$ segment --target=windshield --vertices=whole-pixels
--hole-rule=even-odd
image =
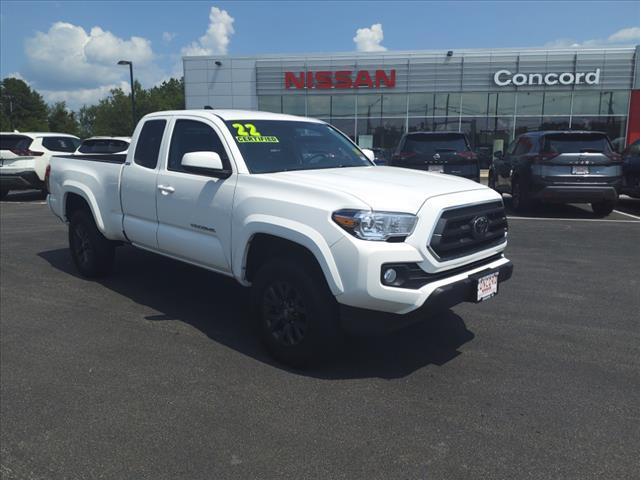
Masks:
[[[91,140],[85,140],[81,145],[78,151],[82,153],[111,154],[125,151],[129,148],[129,143],[123,140],[109,139],[93,139]]]
[[[418,154],[431,155],[444,152],[461,152],[470,150],[463,135],[439,134],[413,134],[407,136],[402,152],[410,152]]]
[[[566,153],[586,153],[590,152],[599,153],[611,153],[611,148],[607,137],[601,134],[553,134],[545,136],[543,152],[548,152],[561,154]]]
[[[234,138],[250,172],[255,173],[267,173],[283,171],[372,166],[372,163],[346,137],[327,124],[298,121],[254,120],[237,120],[225,122]]]

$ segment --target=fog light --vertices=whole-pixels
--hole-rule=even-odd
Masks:
[[[395,282],[397,278],[397,274],[396,270],[392,268],[389,268],[384,272],[383,276],[384,282],[387,284],[391,284]]]

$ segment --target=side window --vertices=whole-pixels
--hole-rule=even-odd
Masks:
[[[162,139],[166,123],[166,120],[147,120],[143,126],[137,142],[134,157],[134,162],[139,165],[151,169],[155,169],[157,165]]]
[[[515,150],[514,155],[520,155],[528,153],[531,149],[532,143],[530,138],[528,137],[521,137],[519,140]]]
[[[512,141],[508,148],[506,153],[510,155],[514,154],[514,152],[518,142],[518,139],[517,139],[513,141]]]
[[[191,120],[177,120],[174,127],[170,146],[168,162],[168,170],[181,172],[185,172],[181,165],[182,158],[185,153],[200,151],[211,151],[219,154],[226,169],[230,168],[227,154],[219,137],[215,131],[209,126],[202,122]]]

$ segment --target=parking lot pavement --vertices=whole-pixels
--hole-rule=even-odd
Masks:
[[[516,265],[514,275],[495,299],[480,305],[463,305],[434,320],[387,337],[350,339],[323,368],[305,372],[287,370],[268,359],[252,332],[246,292],[229,280],[205,271],[127,247],[119,248],[115,274],[96,283],[77,277],[66,249],[66,230],[37,199],[30,203],[3,202],[0,206],[0,358],[1,478],[211,479],[216,478],[328,478],[337,479],[446,478],[537,479],[634,478],[638,471],[640,381],[638,312],[640,308],[639,254],[640,222],[575,218],[571,221],[545,221],[534,217],[511,219],[508,255]]]

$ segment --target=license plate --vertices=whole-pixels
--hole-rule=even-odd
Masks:
[[[589,174],[589,167],[587,166],[572,166],[572,174],[579,175]]]
[[[428,167],[428,171],[431,172],[442,173],[443,171],[443,166],[441,165],[429,165]]]
[[[495,272],[479,278],[477,285],[477,301],[480,302],[484,301],[494,296],[498,293],[498,278],[499,272]]]

